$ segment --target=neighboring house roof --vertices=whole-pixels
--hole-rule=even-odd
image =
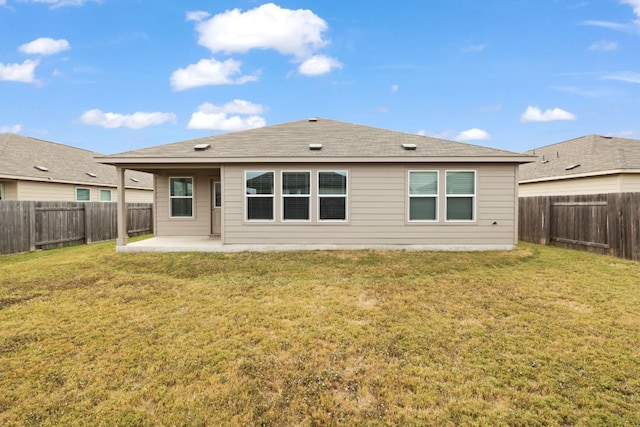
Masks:
[[[640,173],[640,140],[596,135],[588,135],[582,137],[546,146],[529,151],[525,154],[538,156],[537,162],[521,165],[519,178],[521,183],[555,180],[571,178],[619,173]]]
[[[531,157],[517,153],[418,135],[404,133],[321,118],[315,118],[254,129],[212,136],[127,152],[101,158],[99,161],[110,164],[136,164],[140,168],[145,164],[161,164],[259,162],[267,160],[274,162],[394,162],[428,161],[433,162],[508,162],[519,163],[533,161]]]
[[[39,181],[117,187],[117,175],[116,170],[113,166],[97,163],[95,157],[104,155],[95,152],[29,137],[12,134],[0,134],[0,178],[22,180]],[[147,173],[127,171],[126,188],[153,189],[153,177]]]

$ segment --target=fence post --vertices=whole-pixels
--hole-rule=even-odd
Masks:
[[[551,227],[552,223],[551,214],[552,211],[551,206],[551,200],[549,196],[545,196],[545,208],[543,226],[543,244],[548,245],[551,243]]]
[[[91,210],[91,202],[87,202],[82,205],[84,210],[84,242],[87,244],[92,242],[91,234],[92,232],[92,228],[91,217],[92,219]]]
[[[28,227],[29,247],[29,251],[36,251],[36,215],[35,202],[31,201],[27,204],[29,223]]]

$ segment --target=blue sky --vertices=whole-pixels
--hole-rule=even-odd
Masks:
[[[592,133],[640,139],[640,0],[460,0],[398,1],[290,0],[277,2],[208,0],[0,0],[0,133],[11,132],[110,154],[134,149],[238,130],[316,117],[327,118],[460,141],[519,152]]]

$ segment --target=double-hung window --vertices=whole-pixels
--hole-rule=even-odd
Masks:
[[[409,171],[409,183],[408,187],[409,207],[409,221],[437,221],[438,203],[438,171]]]
[[[284,171],[282,173],[282,221],[310,221],[310,172]]]
[[[111,190],[107,189],[100,189],[99,192],[99,196],[100,202],[111,202],[112,200],[112,195]]]
[[[447,221],[475,221],[476,176],[475,171],[446,171],[446,217]]]
[[[318,208],[319,212],[318,221],[347,221],[347,180],[348,176],[347,171],[318,171]]]
[[[79,202],[87,202],[91,201],[91,190],[92,189],[88,188],[77,187],[76,190],[76,201]]]
[[[247,221],[274,221],[274,171],[245,171],[245,211]]]
[[[175,178],[170,178],[170,217],[193,217],[193,178],[189,177],[177,177]]]

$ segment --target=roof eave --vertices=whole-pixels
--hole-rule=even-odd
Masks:
[[[544,182],[570,179],[591,177],[598,176],[610,175],[623,174],[640,174],[640,169],[613,169],[611,170],[590,172],[588,173],[565,175],[560,175],[545,177],[533,178],[520,180],[519,183],[525,184],[528,183]]]

